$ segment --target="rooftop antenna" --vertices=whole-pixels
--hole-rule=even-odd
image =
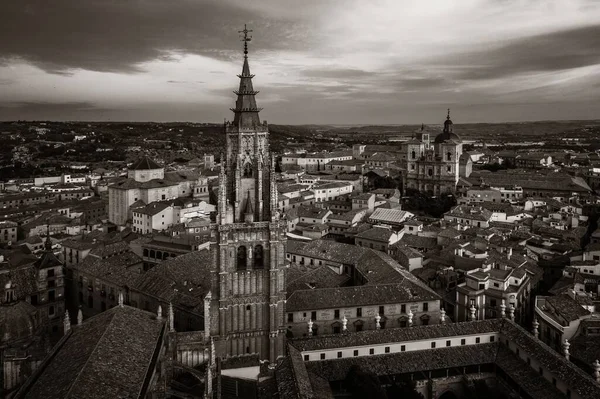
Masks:
[[[244,35],[243,36],[240,40],[244,42],[244,57],[247,58],[248,50],[248,42],[252,40],[252,36],[248,34],[254,31],[248,30],[246,24],[244,24],[244,29],[237,32]]]

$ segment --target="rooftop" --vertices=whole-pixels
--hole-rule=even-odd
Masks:
[[[48,357],[33,376],[21,389],[20,394],[25,398],[44,398],[48,399],[59,398],[123,398],[144,397],[147,387],[147,380],[153,372],[155,353],[162,336],[165,321],[157,319],[155,314],[126,306],[117,306],[87,320],[81,325],[72,326],[71,333],[55,347],[53,354]]]

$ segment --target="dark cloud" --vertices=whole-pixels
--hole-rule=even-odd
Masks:
[[[595,25],[523,38],[511,42],[505,45],[483,51],[455,54],[440,61],[448,65],[463,66],[459,76],[466,79],[486,79],[504,77],[527,72],[548,72],[600,64],[600,25]]]
[[[158,59],[171,59],[176,53],[193,53],[221,59],[239,57],[241,46],[237,32],[245,23],[261,34],[254,38],[262,51],[295,48],[305,45],[289,36],[288,31],[297,27],[293,21],[271,20],[253,12],[232,6],[222,1],[166,0],[129,1],[81,0],[23,0],[0,2],[0,13],[2,20],[0,27],[0,63],[19,58],[54,73],[68,73],[69,69],[79,68],[97,71],[126,72],[139,72],[141,62]]]

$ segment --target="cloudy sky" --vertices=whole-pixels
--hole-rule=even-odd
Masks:
[[[245,23],[254,30],[250,50],[250,64],[263,117],[271,123],[305,124],[309,123],[368,124],[440,123],[448,106],[456,123],[566,119],[600,119],[600,0],[152,0],[9,0],[0,2],[0,120],[27,119],[82,120],[195,121],[217,122],[232,116],[229,107],[233,106],[242,60],[242,46],[237,33]]]

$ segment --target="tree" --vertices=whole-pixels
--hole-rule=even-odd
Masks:
[[[389,399],[424,399],[424,396],[416,390],[416,382],[412,380],[408,379],[403,379],[399,381],[395,381],[392,385],[387,388],[387,394]]]
[[[371,398],[374,399],[386,399],[388,398],[385,391],[382,387],[377,375],[371,372],[365,372],[357,365],[352,365],[345,379],[345,385],[350,392],[353,399]]]

